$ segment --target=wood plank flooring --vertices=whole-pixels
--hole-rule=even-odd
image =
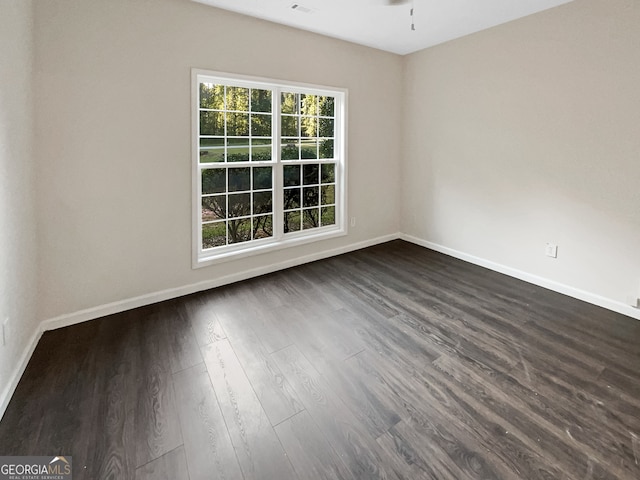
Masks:
[[[640,322],[398,240],[255,279],[45,333],[37,347],[0,425],[0,455],[72,455],[75,479],[272,479],[553,479],[640,479]]]

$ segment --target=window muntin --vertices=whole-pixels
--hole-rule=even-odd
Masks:
[[[198,200],[194,202],[194,267],[232,256],[281,247],[346,233],[344,191],[345,173],[344,140],[345,91],[300,85],[285,84],[194,71],[194,193]]]

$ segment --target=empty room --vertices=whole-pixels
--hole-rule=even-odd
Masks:
[[[640,3],[636,0],[91,0],[0,0],[0,479],[408,479],[639,479],[640,469]]]

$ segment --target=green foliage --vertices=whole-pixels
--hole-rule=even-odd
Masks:
[[[319,191],[318,187],[304,187],[303,190],[303,207],[311,207],[319,205]]]
[[[226,86],[226,110],[231,111],[249,112],[249,88]]]
[[[242,219],[231,220],[228,222],[229,238],[229,244],[243,242],[251,240],[251,218],[246,218]]]
[[[303,116],[301,120],[302,123],[301,128],[301,135],[309,137],[317,137],[318,133],[318,120],[317,116],[318,110],[318,97],[314,95],[302,95],[302,107],[301,112]]]
[[[317,158],[317,154],[315,150],[311,148],[307,147],[300,148],[297,144],[285,144],[281,149],[281,160],[298,160],[299,158],[306,159],[313,159]],[[300,158],[298,155],[300,152]]]
[[[243,152],[239,153],[226,154],[226,158],[228,162],[232,162],[247,161],[248,159],[248,152]],[[267,161],[271,160],[271,151],[263,152],[256,151],[252,155],[252,161]]]
[[[325,226],[328,225],[335,225],[335,207],[331,206],[333,207],[325,207],[321,209],[321,225]]]
[[[266,189],[272,189],[272,167],[253,167],[253,187],[255,190]]]
[[[205,111],[200,113],[200,131],[202,135],[231,136],[249,136],[249,116],[250,106],[252,112],[271,113],[271,91],[266,90],[201,83],[199,87],[200,91],[200,107],[204,109],[219,110],[215,112]],[[269,136],[271,132],[271,115],[254,115],[251,119],[254,125],[252,135],[261,136]]]
[[[334,143],[332,139],[325,139],[320,142],[319,151],[319,158],[324,159],[329,159],[334,157]]]
[[[335,184],[329,185],[323,185],[321,188],[321,205],[326,205],[335,204]]]
[[[253,222],[253,238],[256,239],[269,237],[273,236],[273,221],[271,215],[266,215],[264,216],[254,217]]]
[[[200,111],[200,135],[208,135],[223,136],[225,131],[224,129],[225,121],[224,113],[220,112]]]
[[[286,114],[298,114],[298,101],[299,99],[298,94],[292,93],[281,93],[281,113]]]
[[[299,148],[296,144],[288,144],[283,146],[281,150],[281,160],[298,160]]]
[[[205,83],[200,83],[200,108],[219,110],[224,110],[224,86]]]
[[[218,222],[220,223],[209,224],[203,225],[202,230],[202,245],[204,249],[224,245],[226,244],[226,226],[225,222]]]
[[[319,97],[319,115],[327,117],[334,117],[334,107],[335,101],[334,97],[322,96],[324,97]]]
[[[301,165],[286,165],[283,167],[284,177],[284,186],[297,186],[301,184],[300,176],[301,170]]]
[[[293,211],[291,212],[285,212],[284,233],[288,233],[301,230],[301,216],[300,211]]]
[[[267,137],[271,136],[272,123],[272,119],[271,115],[259,114],[252,114],[251,117],[251,136]]]
[[[272,109],[272,92],[269,90],[251,89],[251,112],[264,112],[269,113]]]
[[[321,173],[321,183],[331,183],[335,182],[335,164],[326,163],[322,164]]]
[[[222,169],[204,169],[202,172],[202,193],[207,194],[222,193],[226,191],[226,171]]]
[[[320,226],[319,222],[319,218],[318,209],[311,209],[307,210],[303,210],[303,229],[316,228]]]

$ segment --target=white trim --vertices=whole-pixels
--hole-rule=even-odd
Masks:
[[[257,76],[198,68],[192,67],[192,79],[194,75],[199,76],[223,79],[229,82],[246,82],[246,86],[250,88],[257,84],[261,84],[269,88],[275,84],[288,87],[292,93],[305,93],[304,90],[309,89],[317,90],[328,95],[336,91],[346,91],[346,89],[340,87],[301,82],[281,79],[269,77]]]
[[[174,288],[168,289],[139,296],[63,315],[43,321],[41,327],[43,331],[51,330],[68,326],[120,312],[209,289],[214,288],[311,262],[394,240],[400,236],[396,233],[332,249],[319,252],[278,263],[239,272],[222,277]]]
[[[415,244],[462,260],[527,282],[586,302],[636,319],[640,321],[640,310],[624,303],[567,285],[550,279],[538,276],[533,274],[472,255],[438,244],[409,235],[401,233],[398,238]]]
[[[192,269],[197,269],[265,252],[306,243],[347,235],[347,206],[346,202],[347,176],[347,146],[346,141],[347,129],[348,89],[340,88],[243,75],[191,68],[191,88],[192,184]],[[335,225],[300,231],[298,235],[285,235],[282,227],[284,219],[282,193],[283,185],[281,167],[290,162],[281,159],[280,146],[282,135],[280,128],[281,109],[280,100],[282,91],[300,94],[310,93],[321,96],[329,96],[334,98],[334,133],[334,157],[331,162],[335,167],[334,181],[335,189],[334,207],[335,213]],[[263,88],[272,92],[272,130],[271,134],[272,160],[263,162],[239,162],[204,165],[200,162],[200,84],[209,82],[217,84],[247,88]],[[269,238],[225,245],[206,250],[202,248],[202,216],[201,212],[202,188],[201,180],[203,169],[215,168],[226,169],[233,167],[256,167],[259,166],[271,166],[273,173],[273,235]],[[292,166],[308,163],[324,164],[322,158],[291,161]],[[319,214],[323,205],[317,204]],[[225,112],[227,106],[225,99]]]
[[[306,234],[295,237],[295,232],[291,234],[291,238],[278,242],[274,242],[270,239],[262,239],[266,241],[253,241],[256,242],[252,245],[222,254],[216,254],[209,257],[202,256],[196,265],[191,266],[195,269],[236,260],[257,254],[270,252],[328,239],[347,235],[347,232],[334,227],[327,227],[325,230],[315,229],[313,235]],[[321,230],[316,232],[315,230]]]
[[[199,163],[199,149],[194,148],[194,138],[197,138],[199,134],[199,110],[192,107],[198,103],[199,95],[198,89],[193,86],[198,84],[198,77],[201,71],[192,68],[191,73],[191,101],[190,105],[191,115],[191,133],[192,151],[191,158],[192,174],[192,203],[191,207],[192,215],[192,223],[191,227],[192,233],[192,246],[191,250],[192,262],[192,267],[197,266],[199,259],[200,234],[196,226],[199,222],[198,213],[199,211],[197,205],[201,200],[201,185],[198,176],[200,174]]]
[[[42,323],[35,330],[29,342],[25,348],[18,364],[9,378],[9,381],[0,395],[0,420],[1,420],[23,374],[41,337],[43,333]]]

